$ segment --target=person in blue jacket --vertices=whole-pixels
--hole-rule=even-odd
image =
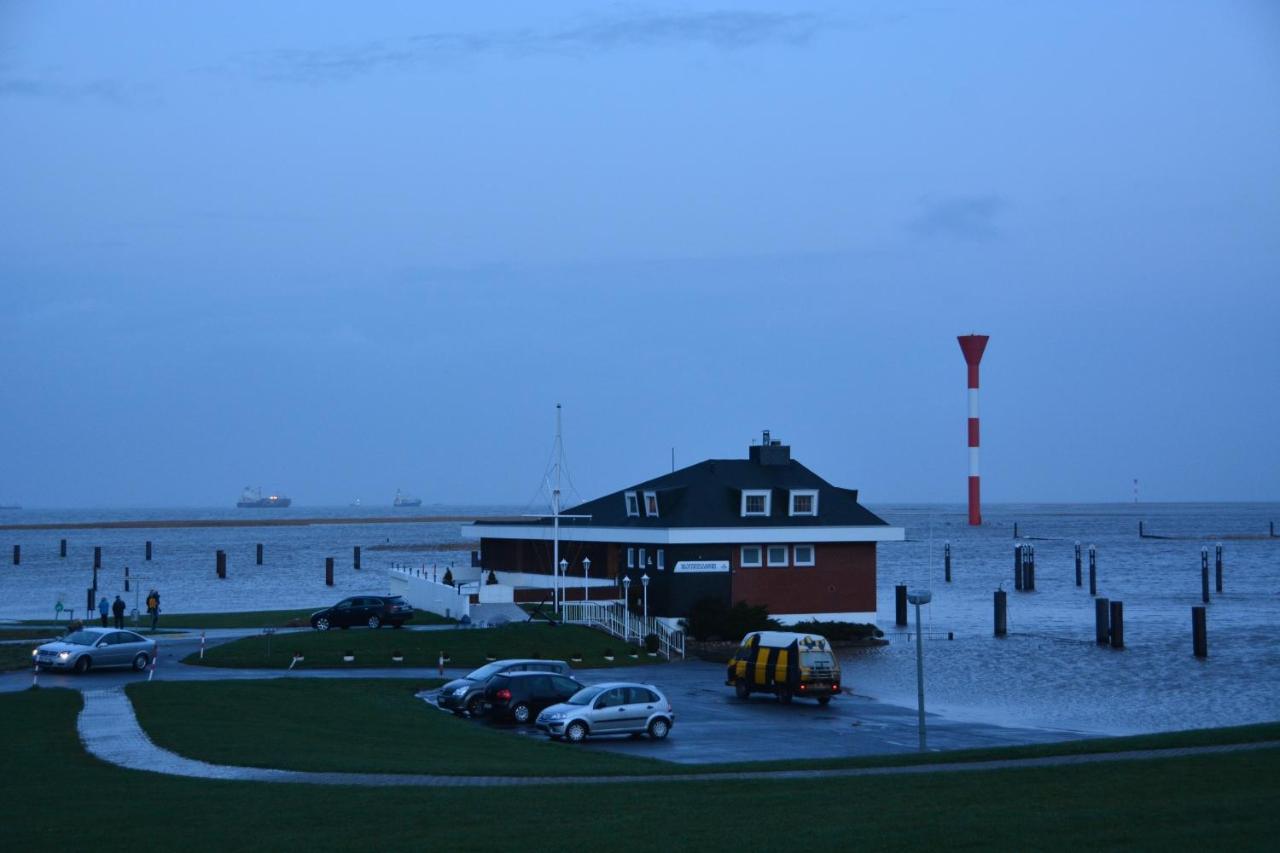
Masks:
[[[110,603],[104,595],[98,603],[98,609],[100,613],[101,625],[104,628],[108,627],[108,616],[110,609]]]

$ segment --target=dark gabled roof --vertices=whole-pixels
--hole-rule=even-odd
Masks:
[[[561,511],[569,515],[590,515],[590,520],[561,518],[561,527],[629,527],[640,529],[703,527],[812,527],[889,525],[857,502],[857,491],[833,486],[794,459],[781,464],[761,464],[753,459],[707,460]],[[741,491],[771,489],[770,516],[741,516]],[[789,516],[789,491],[795,489],[818,491],[818,516]],[[656,491],[659,513],[657,517],[644,516],[644,491]],[[627,516],[625,493],[635,491],[640,507],[641,516]],[[550,516],[515,523],[541,526],[553,523]],[[479,528],[486,522],[476,521]]]

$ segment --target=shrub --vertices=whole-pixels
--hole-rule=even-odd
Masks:
[[[750,605],[743,600],[730,607],[726,607],[722,600],[714,598],[704,598],[694,603],[686,620],[688,631],[696,640],[703,641],[716,638],[735,641],[753,631],[776,629],[782,626],[769,617],[767,607],[763,605]]]
[[[451,569],[447,569],[442,579],[442,583],[446,585],[453,586],[454,582],[452,573]]]
[[[833,642],[842,641],[856,641],[883,637],[883,631],[873,624],[830,621],[811,620],[797,623],[790,629],[796,632],[818,634]]]
[[[605,648],[603,651],[603,656],[607,658],[612,658],[614,655],[612,648]]]
[[[648,633],[644,639],[645,650],[650,653],[655,653],[659,650],[660,642],[658,635],[655,633]]]
[[[495,572],[491,569],[486,580],[486,585],[494,585],[498,584]]]

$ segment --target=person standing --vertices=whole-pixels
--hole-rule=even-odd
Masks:
[[[124,625],[124,615],[126,607],[125,603],[118,593],[112,606],[112,611],[114,615],[114,627],[118,629],[123,629]]]
[[[98,603],[98,609],[100,614],[101,626],[104,628],[108,627],[108,616],[110,604],[107,598],[103,596]]]
[[[157,627],[160,603],[160,598],[157,590],[153,589],[149,592],[146,602],[147,611],[151,618],[151,632],[154,633]]]

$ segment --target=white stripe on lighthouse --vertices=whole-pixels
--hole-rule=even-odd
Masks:
[[[979,397],[977,388],[970,388],[968,391],[968,418],[979,418]]]
[[[971,447],[969,450],[969,476],[979,476],[979,447]]]

